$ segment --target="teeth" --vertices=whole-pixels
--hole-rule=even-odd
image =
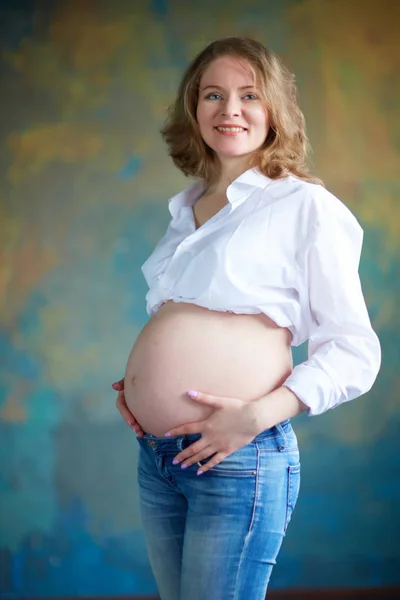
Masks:
[[[245,131],[245,129],[240,127],[218,127],[216,128],[220,131],[227,132],[238,132]]]

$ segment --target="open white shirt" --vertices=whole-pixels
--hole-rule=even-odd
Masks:
[[[195,183],[168,201],[172,218],[164,235],[141,268],[150,289],[146,295],[147,311],[150,317],[167,301],[192,303],[213,310],[247,314],[264,313],[280,326],[290,330],[294,347],[309,339],[308,361],[296,366],[284,384],[309,408],[309,415],[320,414],[368,391],[374,382],[380,367],[381,354],[379,341],[371,326],[358,274],[363,232],[355,217],[344,204],[322,186],[306,182],[293,176],[273,181],[256,169],[250,169],[237,178],[227,189],[228,204],[196,231],[192,207],[204,191],[204,182]]]

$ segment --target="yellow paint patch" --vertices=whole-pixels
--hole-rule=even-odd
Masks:
[[[23,403],[22,399],[24,395],[20,392],[26,391],[26,386],[16,386],[20,389],[15,390],[8,395],[5,403],[2,407],[0,411],[0,421],[3,421],[11,423],[22,423],[27,421],[27,411]]]
[[[59,3],[54,15],[50,30],[50,37],[53,47],[59,51],[61,55],[68,58],[75,68],[88,70],[99,65],[103,66],[113,58],[119,47],[125,43],[129,33],[126,19],[114,19],[110,22],[109,18],[99,10],[99,4],[93,1],[71,0],[66,3]]]
[[[332,183],[332,187],[346,185],[355,192],[343,198],[344,202],[356,210],[357,216],[365,223],[386,229],[394,247],[400,246],[400,221],[398,193],[394,188],[400,171],[400,164],[397,144],[400,137],[400,113],[399,109],[400,83],[397,76],[398,62],[398,29],[394,25],[395,14],[400,18],[400,4],[387,0],[377,3],[361,0],[326,2],[307,0],[288,10],[288,19],[294,31],[303,33],[291,37],[291,54],[294,58],[298,79],[307,82],[301,97],[306,114],[312,114],[314,122],[320,124],[312,139],[318,171],[324,180]],[[363,192],[361,199],[357,193],[360,182],[367,189],[367,181],[374,185],[375,191]],[[296,62],[295,56],[308,57],[301,62]],[[311,70],[314,79],[310,79],[306,69]],[[332,28],[332,22],[339,25]]]
[[[22,310],[29,293],[38,288],[44,277],[57,264],[57,257],[42,245],[37,229],[32,223],[27,227],[25,223],[14,218],[7,217],[0,209],[0,237],[4,242],[0,250],[0,308],[1,322],[4,327],[11,327]]]
[[[76,163],[94,156],[99,153],[103,145],[101,137],[93,128],[76,124],[57,123],[53,124],[45,124],[32,128],[21,134],[13,133],[8,137],[8,145],[13,154],[14,160],[8,171],[9,178],[15,183],[20,179],[40,172],[51,163],[59,161],[69,163]]]

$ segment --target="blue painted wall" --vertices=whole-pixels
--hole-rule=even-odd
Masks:
[[[399,429],[400,232],[399,191],[399,80],[395,76],[399,58],[397,25],[400,5],[392,1],[246,0],[187,2],[169,1],[117,2],[79,0],[44,2],[3,0],[0,4],[1,53],[0,326],[0,586],[2,597],[64,596],[154,593],[156,589],[146,557],[139,516],[136,483],[136,441],[117,413],[110,384],[122,375],[127,355],[147,317],[144,302],[146,287],[139,268],[168,224],[167,198],[187,184],[168,159],[158,132],[184,66],[209,40],[232,34],[251,35],[271,46],[297,74],[302,106],[307,118],[316,169],[329,188],[350,206],[366,230],[361,275],[369,310],[383,347],[383,367],[374,389],[364,397],[321,417],[295,419],[302,450],[303,476],[301,495],[272,582],[272,587],[346,587],[400,584],[398,531],[400,494],[398,449]],[[296,362],[304,359],[304,347],[295,351]]]

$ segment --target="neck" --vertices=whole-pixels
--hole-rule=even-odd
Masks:
[[[239,157],[236,159],[232,159],[228,161],[221,161],[221,167],[217,179],[209,186],[209,192],[217,194],[221,193],[225,194],[228,187],[233,181],[250,168],[250,164],[248,158],[244,159]]]

